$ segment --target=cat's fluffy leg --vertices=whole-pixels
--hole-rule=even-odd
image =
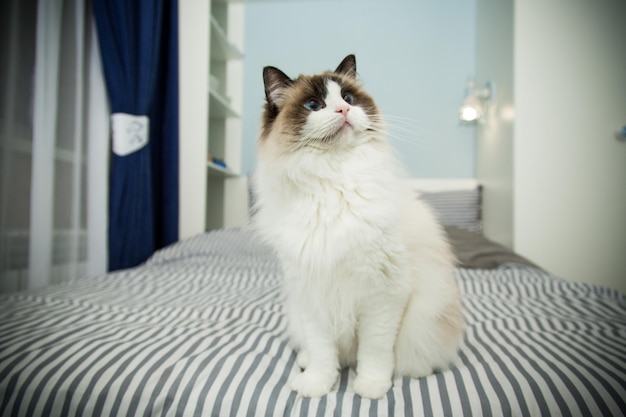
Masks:
[[[319,321],[308,318],[303,321],[304,326],[305,346],[304,352],[308,353],[307,364],[306,369],[295,377],[291,383],[292,389],[296,391],[301,395],[305,397],[320,397],[330,392],[337,381],[339,376],[339,368],[338,353],[336,345],[329,331]]]
[[[357,376],[354,382],[354,389],[356,393],[363,397],[374,399],[382,398],[391,387],[395,361],[394,354],[394,342],[403,312],[402,304],[395,300],[384,300],[380,298],[374,302],[368,302],[361,313],[359,319],[357,363]]]
[[[309,363],[309,359],[307,351],[302,348],[297,352],[296,362],[301,369],[305,369],[307,368]]]
[[[446,283],[442,291],[425,292],[424,294],[412,294],[401,325],[396,342],[396,376],[407,376],[418,378],[432,374],[434,370],[448,368],[456,359],[458,349],[463,337],[464,323],[461,311],[459,291],[453,283],[452,270],[434,270],[430,272],[432,277],[440,280],[435,282]]]
[[[306,369],[308,365],[308,354],[304,345],[305,341],[303,329],[302,314],[296,302],[294,302],[293,297],[287,299],[286,305],[289,319],[288,320],[288,325],[287,330],[292,348],[297,352],[296,363],[302,369]]]

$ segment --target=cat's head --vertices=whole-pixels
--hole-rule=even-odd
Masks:
[[[373,100],[361,87],[356,78],[356,61],[354,55],[347,55],[334,72],[329,71],[316,75],[301,75],[293,80],[276,67],[265,67],[263,72],[266,100],[263,118],[261,141],[272,140],[285,151],[294,151],[305,148],[325,150],[357,145],[367,141],[374,137],[371,133],[380,129],[381,120],[379,112]]]

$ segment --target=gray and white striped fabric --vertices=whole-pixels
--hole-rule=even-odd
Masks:
[[[458,270],[458,279],[464,295],[464,313],[469,327],[455,368],[419,380],[397,379],[385,399],[374,401],[358,397],[352,392],[353,371],[343,371],[337,390],[321,399],[302,399],[288,388],[288,380],[298,372],[294,354],[282,336],[286,325],[281,303],[279,266],[269,250],[258,244],[249,230],[218,231],[192,238],[159,252],[145,266],[35,292],[0,296],[0,416],[379,416],[454,416],[623,415],[626,409],[626,300],[617,293],[606,289],[562,281],[530,267],[510,266],[495,270]]]
[[[482,232],[481,203],[481,197],[482,189],[478,186],[474,189],[445,190],[441,191],[418,191],[418,198],[430,206],[436,217],[441,224],[447,226],[454,226],[475,232]]]

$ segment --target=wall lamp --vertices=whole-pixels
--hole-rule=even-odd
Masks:
[[[484,88],[478,89],[473,81],[468,81],[466,85],[466,90],[465,97],[460,108],[459,114],[459,118],[464,124],[473,125],[480,121],[485,119],[488,105],[495,95],[495,84],[491,81],[488,82]]]

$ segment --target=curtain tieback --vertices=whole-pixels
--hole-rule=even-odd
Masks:
[[[149,138],[149,118],[146,116],[141,116],[124,113],[114,113],[111,115],[112,131],[112,144],[113,152],[119,156],[125,156],[139,150],[148,144]]]

